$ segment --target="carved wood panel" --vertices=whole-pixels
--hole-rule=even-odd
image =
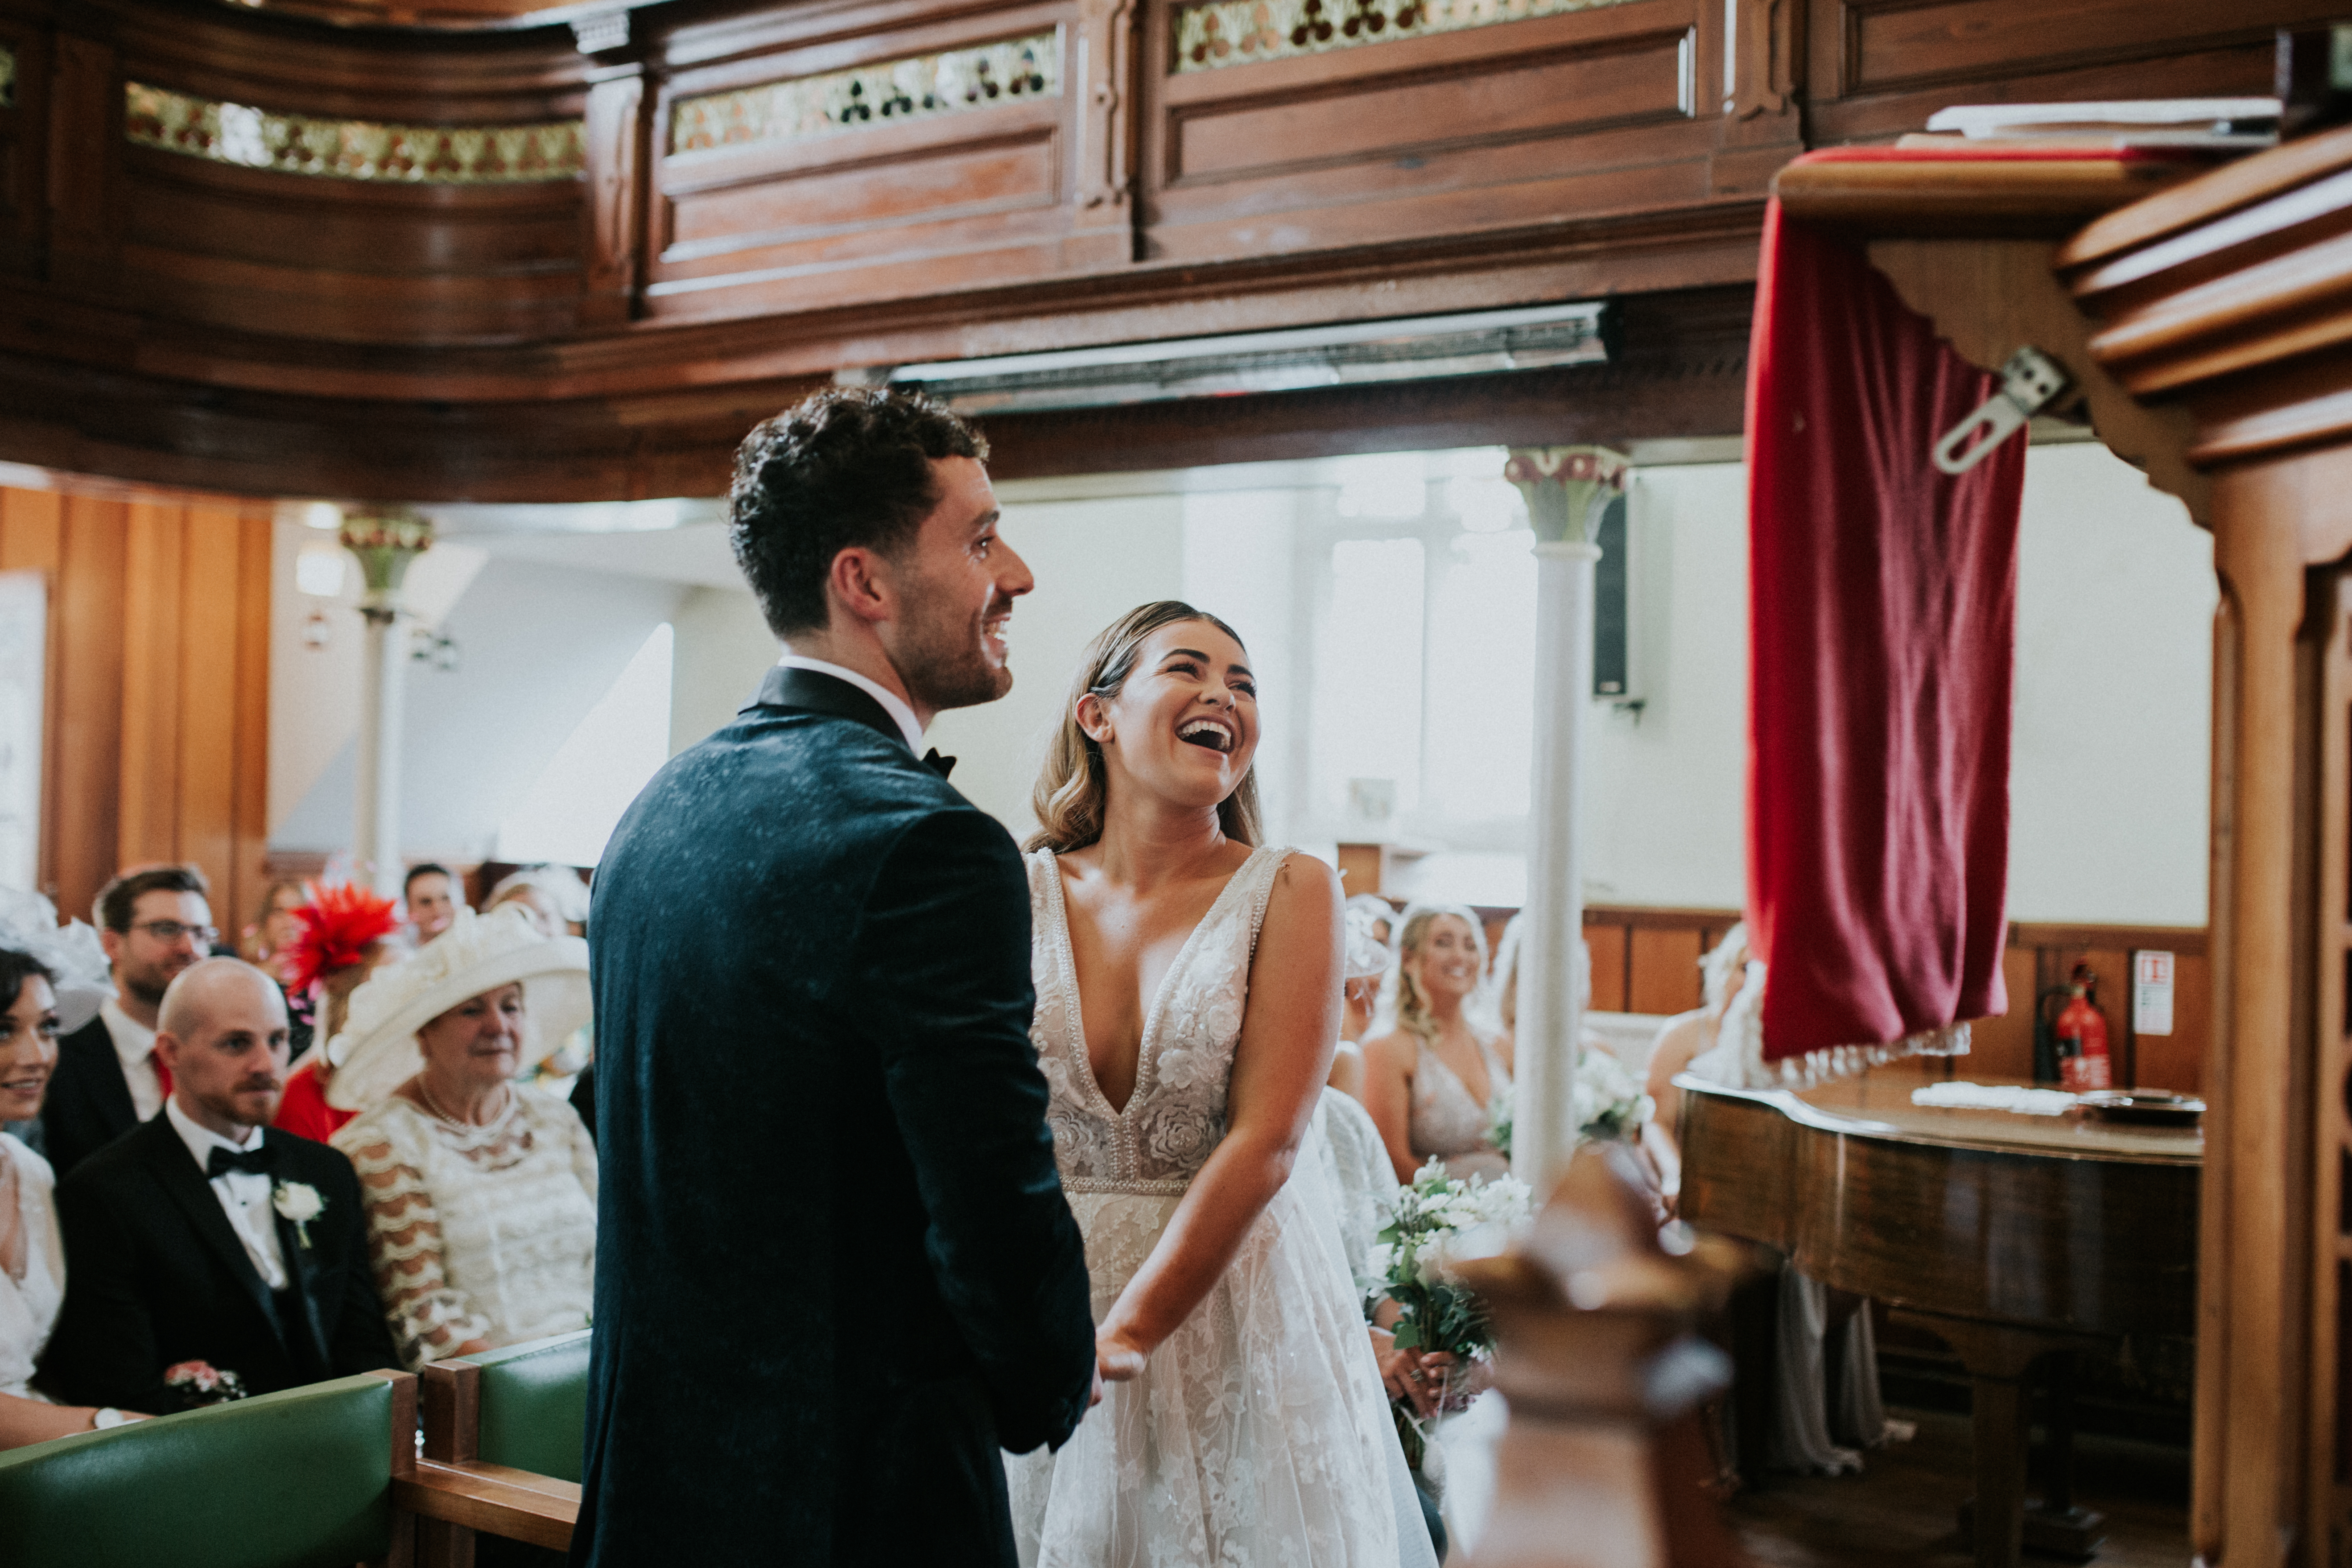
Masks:
[[[1309,53],[1270,47],[1211,68],[1188,68],[1179,35],[1192,7],[1155,0],[1145,9],[1145,85],[1155,104],[1145,135],[1145,255],[1158,259],[1206,260],[1595,219],[1661,201],[1701,205],[1712,197],[1707,162],[1716,143],[1699,83],[1721,80],[1719,10],[1682,0],[1642,0]]]
[[[1105,72],[1118,68],[1124,6],[1058,4],[1011,6],[840,40],[793,43],[670,77],[655,99],[644,313],[659,321],[814,309],[1043,277],[1125,261],[1133,246],[1123,219],[1124,157],[1117,151],[1123,101]]]
[[[2022,102],[2269,94],[2276,29],[2339,16],[2322,0],[2252,0],[2223,6],[2199,0],[2053,0],[2041,5],[1980,0],[1804,0],[1811,136],[1816,144],[1885,139],[1918,128],[1936,109],[1961,102]]]
[[[1764,192],[1805,142],[1892,136],[1953,100],[2263,89],[2272,23],[2305,16],[2313,0],[2266,0],[2221,17],[2189,0],[730,0],[639,7],[585,46],[568,24],[460,33],[351,29],[152,0],[0,0],[0,49],[16,67],[0,111],[0,456],[247,494],[260,488],[396,499],[591,497],[712,488],[741,424],[845,367],[1727,286],[1751,279]],[[1009,429],[1006,458],[1066,471],[1131,441],[1196,460],[1494,437],[1458,411],[1485,405],[1513,425],[1558,395],[1571,423],[1627,408],[1655,434],[1719,433],[1736,399],[1711,372],[1678,403],[1668,380],[1613,368],[1605,375],[1455,396],[1295,397],[1246,409],[1108,411]]]

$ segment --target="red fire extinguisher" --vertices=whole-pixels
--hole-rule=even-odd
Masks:
[[[2070,998],[2059,1014],[2055,1027],[2061,1088],[2075,1093],[2113,1087],[2107,1024],[2095,999],[2096,974],[2088,964],[2076,964],[2069,985]]]

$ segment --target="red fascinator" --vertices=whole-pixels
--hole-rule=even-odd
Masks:
[[[288,949],[292,973],[287,984],[289,992],[299,993],[330,973],[361,963],[369,948],[398,929],[394,900],[378,895],[361,885],[349,883],[331,886],[308,883],[309,902],[290,911],[301,924],[301,931]]]

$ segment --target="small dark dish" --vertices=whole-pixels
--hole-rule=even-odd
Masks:
[[[2088,1092],[2079,1096],[2077,1104],[2084,1112],[2105,1121],[2170,1126],[2195,1126],[2205,1110],[2205,1102],[2196,1097],[2168,1091],[2109,1089]]]

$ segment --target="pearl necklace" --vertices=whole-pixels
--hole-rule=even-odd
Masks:
[[[495,1126],[511,1106],[512,1094],[511,1086],[501,1085],[506,1096],[499,1111],[487,1122],[476,1123],[451,1114],[435,1098],[425,1077],[420,1075],[416,1081],[417,1093],[426,1108],[437,1120],[466,1131],[476,1131]]]

